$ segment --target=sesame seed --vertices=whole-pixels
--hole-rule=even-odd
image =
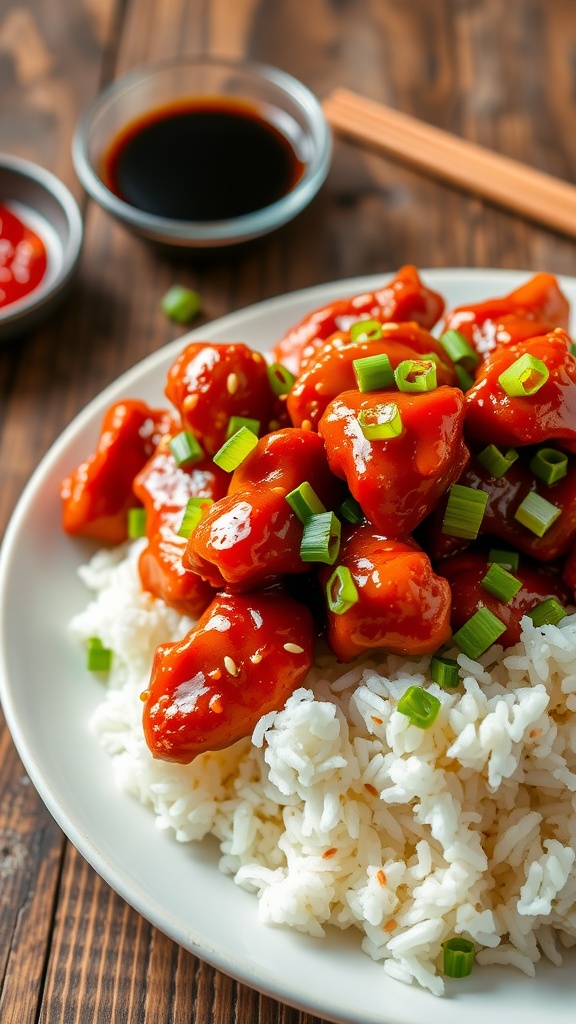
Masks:
[[[140,701],[145,702],[149,699],[150,695],[150,691],[149,690],[145,690],[140,693]]]
[[[223,712],[223,707],[220,695],[218,694],[211,698],[209,705],[210,709],[215,713],[219,714]]]
[[[289,653],[298,654],[304,653],[304,649],[300,646],[296,644],[288,642],[283,645],[284,650]]]
[[[382,869],[379,869],[376,873],[376,878],[379,882],[380,886],[385,887],[387,883],[386,875]]]
[[[311,431],[312,429],[312,423],[310,419],[304,419],[301,424],[301,429],[305,431]]]
[[[236,664],[233,659],[229,656],[224,656],[224,665],[226,669],[229,673],[235,677],[239,674],[239,670]]]
[[[333,857],[337,852],[337,848],[334,847],[327,850],[323,853],[322,858],[325,859],[329,859]]]
[[[239,385],[239,381],[238,377],[236,373],[230,373],[227,378],[226,385],[227,390],[230,395],[234,395],[237,390]]]
[[[262,660],[263,656],[262,653],[258,652],[249,657],[252,664],[259,664]]]
[[[188,412],[194,410],[198,403],[199,399],[198,394],[194,393],[189,395],[184,399],[183,406],[184,411]]]

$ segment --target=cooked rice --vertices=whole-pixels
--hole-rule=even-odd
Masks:
[[[282,711],[262,717],[251,737],[224,751],[203,754],[187,766],[154,761],[142,737],[140,692],[147,687],[152,654],[158,643],[180,638],[192,623],[140,590],[136,561],[143,541],[111,552],[100,552],[81,575],[96,597],[71,623],[79,639],[97,635],[115,652],[109,691],[94,718],[94,728],[113,762],[121,787],[155,810],[157,828],[171,830],[181,843],[216,835],[221,847],[220,869],[258,897],[262,922],[289,926],[321,938],[327,925],[361,930],[363,949],[393,977],[443,994],[441,943],[457,933],[474,940],[479,964],[509,964],[532,976],[541,955],[560,966],[562,949],[576,945],[576,615],[567,616],[559,626],[535,627],[527,617],[523,621],[523,642],[505,652],[495,645],[477,663],[456,652],[463,684],[456,693],[444,691],[426,677],[429,658],[382,657],[344,668],[330,654],[319,657],[304,686],[294,693]],[[400,697],[412,684],[426,685],[442,704],[437,719],[428,731],[416,727],[395,708]]]

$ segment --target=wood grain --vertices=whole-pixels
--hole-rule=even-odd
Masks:
[[[576,5],[566,0],[354,0],[82,0],[6,0],[0,11],[0,133],[2,148],[35,160],[55,171],[81,196],[70,162],[70,139],[79,111],[107,80],[141,63],[182,53],[242,54],[277,65],[298,76],[321,97],[340,84],[569,181],[576,180],[576,138],[573,127],[576,86]],[[576,254],[570,242],[351,145],[337,142],[328,182],[313,204],[295,222],[251,248],[206,264],[164,256],[131,236],[92,204],[86,204],[86,241],[78,285],[65,306],[47,323],[17,344],[0,348],[0,532],[27,478],[54,438],[94,394],[134,362],[183,332],[162,316],[158,301],[170,283],[178,281],[201,291],[205,320],[280,293],[340,277],[393,269],[405,261],[424,266],[460,265],[534,268],[576,274]],[[253,1024],[313,1024],[316,1018],[282,1005],[228,979],[168,940],[123,903],[65,840],[40,803],[2,726],[0,733],[0,1018],[3,1024]]]

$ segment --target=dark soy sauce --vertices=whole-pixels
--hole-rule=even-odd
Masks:
[[[138,209],[167,218],[198,221],[222,220],[241,216],[263,208],[282,198],[296,185],[304,170],[291,142],[272,124],[261,116],[256,109],[235,101],[213,99],[205,100],[184,101],[153,111],[126,126],[113,140],[104,156],[103,178],[108,187],[120,198]]]

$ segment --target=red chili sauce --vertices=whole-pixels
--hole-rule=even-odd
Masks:
[[[240,101],[216,98],[183,100],[151,111],[124,127],[112,141],[103,157],[102,178],[109,189],[132,206],[158,216],[176,219],[202,221],[221,220],[241,216],[268,206],[289,193],[301,178],[304,168],[290,140],[255,108]]]
[[[29,294],[38,286],[44,277],[47,267],[47,256],[44,244],[40,237],[13,213],[0,203],[0,308],[9,305]]]

